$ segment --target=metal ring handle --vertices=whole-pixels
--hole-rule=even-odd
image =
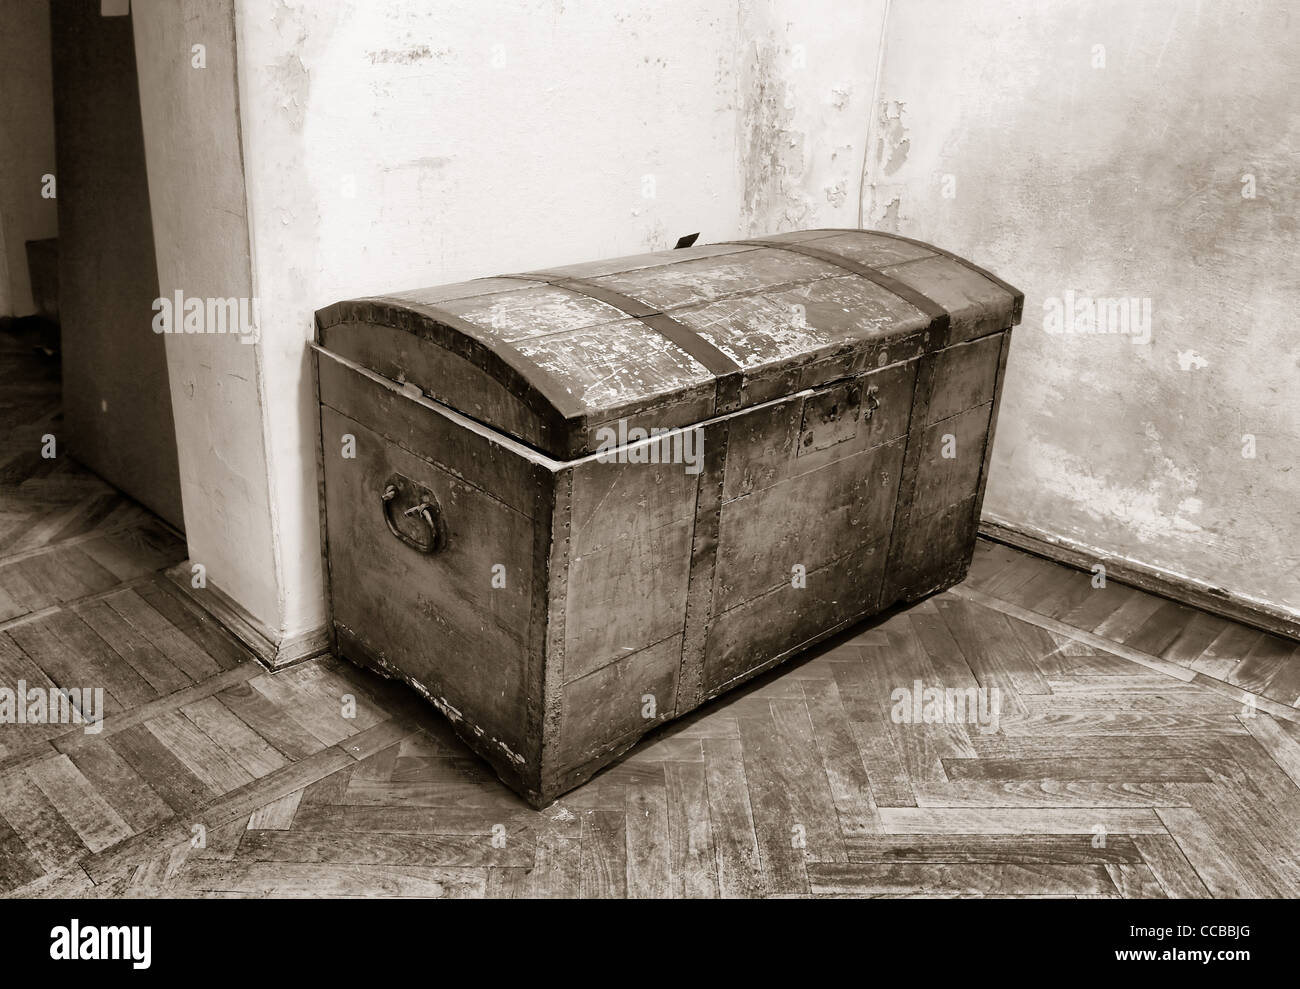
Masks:
[[[445,546],[446,534],[438,504],[433,494],[400,475],[396,475],[387,482],[381,494],[382,509],[385,522],[391,534],[407,545],[419,552],[429,554],[437,551]],[[400,512],[401,519],[414,519],[423,522],[422,526],[399,525],[394,511],[403,495],[416,502]]]

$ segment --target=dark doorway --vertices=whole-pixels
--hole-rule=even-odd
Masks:
[[[153,301],[159,294],[131,16],[102,16],[100,0],[61,0],[51,5],[58,217],[58,269],[66,448],[70,455],[180,529],[183,521],[176,442],[163,337],[152,332]]]

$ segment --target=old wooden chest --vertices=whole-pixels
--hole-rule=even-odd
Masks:
[[[506,276],[338,303],[317,313],[324,512],[332,618],[340,654],[409,683],[449,718],[460,736],[528,801],[539,806],[583,781],[649,731],[866,616],[960,581],[972,555],[1011,326],[1019,320],[1023,296],[1000,279],[934,246],[874,231],[814,230]]]

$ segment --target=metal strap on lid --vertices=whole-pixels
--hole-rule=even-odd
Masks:
[[[1012,323],[1019,323],[1023,313],[1024,293],[991,272],[962,256],[928,242],[884,231],[853,228],[826,228],[828,237],[838,233],[866,233],[871,235],[907,243],[924,248],[950,260],[980,275],[1013,296]]]
[[[926,242],[883,231],[868,231],[872,234],[908,243],[928,249],[977,273],[1013,296],[1012,321],[1019,324],[1023,311],[1024,293],[986,269],[977,265],[964,257]]]
[[[684,351],[717,378],[716,412],[731,411],[739,402],[743,373],[743,368],[730,357],[696,332],[660,310],[591,281],[543,273],[513,274],[504,277],[524,279],[551,285],[600,301],[636,319]]]
[[[750,239],[727,242],[742,245],[776,249],[799,254],[821,260],[867,279],[899,297],[924,313],[931,318],[931,328],[940,331],[940,346],[950,323],[950,317],[947,309],[926,295],[898,280],[875,269],[835,253],[802,244],[760,239]]]

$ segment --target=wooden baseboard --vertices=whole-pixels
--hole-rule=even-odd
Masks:
[[[1098,563],[1105,565],[1106,577],[1140,589],[1279,636],[1300,641],[1300,615],[1184,576],[1121,557],[1029,527],[985,516],[978,527],[981,536],[1087,572]]]
[[[328,624],[296,635],[286,636],[268,629],[241,606],[209,581],[205,588],[194,588],[191,583],[191,563],[187,560],[167,570],[166,575],[183,593],[249,649],[262,664],[272,671],[284,669],[332,651],[332,635]]]

